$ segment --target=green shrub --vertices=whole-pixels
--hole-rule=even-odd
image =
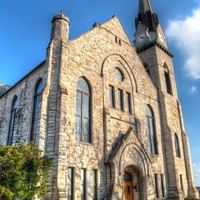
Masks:
[[[49,170],[52,165],[52,159],[46,156],[43,156],[42,151],[38,149],[34,142],[27,145],[23,144],[23,143],[17,146],[8,146],[4,147],[0,144],[0,199],[12,200],[18,198],[24,198],[30,200],[36,195],[39,197],[45,196],[48,192],[46,182],[49,177]]]

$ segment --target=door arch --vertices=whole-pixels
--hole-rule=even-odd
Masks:
[[[143,194],[142,190],[143,186],[143,181],[141,171],[138,167],[134,166],[128,166],[124,169],[123,184],[124,188],[123,193],[124,193],[123,198],[125,200],[138,200],[142,198]]]

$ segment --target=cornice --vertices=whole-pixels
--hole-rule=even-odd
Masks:
[[[175,56],[165,47],[160,43],[157,41],[152,41],[146,44],[141,47],[137,48],[137,53],[140,53],[154,46],[156,46],[160,48],[160,49],[166,53],[172,58]]]

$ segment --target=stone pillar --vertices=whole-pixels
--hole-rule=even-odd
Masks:
[[[48,199],[66,199],[66,176],[66,172],[67,170],[62,161],[66,159],[63,156],[64,148],[61,142],[63,138],[63,130],[62,128],[63,124],[63,120],[62,103],[66,97],[67,93],[66,90],[61,84],[63,65],[65,65],[67,61],[67,57],[65,56],[67,53],[67,46],[69,31],[69,19],[65,16],[61,13],[55,16],[52,21],[52,29],[50,43],[47,49],[46,64],[48,76],[47,79],[48,97],[47,120],[46,147],[45,152],[48,156],[53,157],[54,161],[50,174],[49,188],[53,191],[45,198]]]
[[[194,184],[194,179],[193,175],[192,164],[190,156],[190,150],[189,145],[188,138],[186,134],[186,133],[183,132],[182,134],[183,144],[183,148],[185,160],[186,173],[187,177],[188,187],[188,196],[193,197],[199,198],[197,197],[199,197],[198,192]]]

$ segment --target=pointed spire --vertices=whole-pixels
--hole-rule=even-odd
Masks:
[[[141,13],[146,13],[147,11],[151,11],[152,14],[153,12],[151,5],[150,0],[139,0],[139,5],[138,14]]]
[[[158,24],[159,23],[158,18],[156,13],[154,13],[151,5],[150,0],[139,0],[139,3],[138,16],[135,21],[136,27],[137,28],[139,22],[143,24],[145,26],[150,30],[154,30],[155,32],[156,27]]]

